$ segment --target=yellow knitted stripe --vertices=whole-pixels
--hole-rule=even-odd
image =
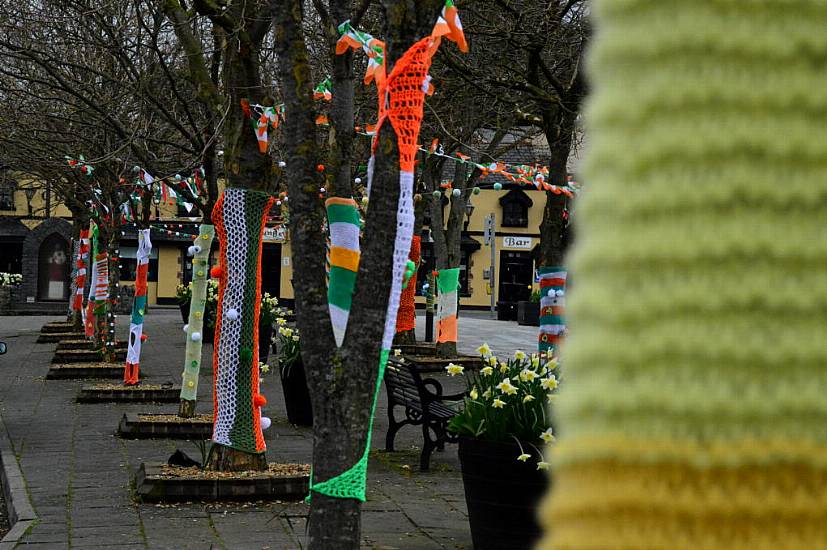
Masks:
[[[797,464],[768,464],[734,468],[722,466],[709,468],[678,464],[634,464],[611,461],[592,461],[556,467],[555,494],[544,503],[542,515],[554,537],[554,546],[547,539],[540,549],[715,549],[815,549],[827,547],[824,531],[827,520],[827,469]]]

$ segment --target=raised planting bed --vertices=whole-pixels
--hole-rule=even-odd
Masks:
[[[117,432],[120,437],[128,439],[171,439],[206,440],[212,438],[213,420],[213,414],[202,414],[189,418],[183,418],[175,414],[151,414],[125,413],[120,421]]]
[[[122,379],[124,374],[124,365],[119,363],[93,362],[87,363],[76,363],[54,364],[51,365],[45,379],[53,380],[60,379]]]
[[[83,332],[68,332],[64,333],[41,333],[37,339],[37,343],[52,343],[59,342],[65,339],[75,340],[80,339],[84,339],[85,335]]]
[[[142,463],[136,475],[136,493],[141,500],[148,502],[221,501],[244,500],[300,500],[307,496],[309,489],[309,477],[310,467],[306,464],[288,464],[270,463],[268,471],[260,472],[220,472],[204,471],[197,467],[184,467],[155,463]]]
[[[52,363],[58,363],[62,364],[71,363],[84,363],[101,361],[102,355],[99,350],[85,349],[56,351],[52,359]],[[124,361],[126,357],[126,348],[115,348],[115,361]]]
[[[405,362],[415,365],[420,372],[444,372],[445,367],[450,363],[463,366],[467,370],[477,370],[483,367],[481,358],[477,356],[465,355],[460,355],[450,358],[439,358],[435,356],[411,355],[403,355]]]
[[[73,332],[73,323],[65,321],[57,321],[53,322],[47,323],[41,328],[41,333],[66,333]]]
[[[87,350],[91,349],[92,343],[91,341],[84,338],[76,339],[62,338],[64,339],[59,340],[56,348],[56,352],[80,350]],[[125,349],[127,348],[127,342],[123,341],[116,341],[116,350]]]
[[[160,385],[149,385],[143,384],[136,386],[125,386],[121,384],[102,384],[86,385],[82,387],[76,399],[79,403],[128,402],[170,403],[179,401],[181,387],[170,384]]]
[[[402,354],[409,355],[434,356],[436,353],[436,348],[435,343],[423,342],[422,343],[398,345],[392,346],[393,351],[397,349],[401,350]]]

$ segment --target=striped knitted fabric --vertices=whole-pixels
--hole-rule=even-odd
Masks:
[[[95,330],[94,303],[95,283],[97,276],[97,264],[96,260],[98,245],[98,235],[99,231],[96,223],[91,220],[89,229],[90,241],[90,249],[88,258],[91,265],[91,270],[85,308],[84,327],[85,337],[90,339],[94,338]]]
[[[596,35],[590,62],[595,93],[587,116],[591,145],[585,175],[590,184],[579,206],[578,242],[569,268],[578,279],[568,304],[571,333],[563,352],[567,367],[566,390],[555,403],[561,436],[551,455],[555,489],[542,514],[550,534],[541,549],[827,549],[827,255],[827,69],[827,4],[823,0],[769,1],[594,0]]]
[[[564,336],[566,328],[565,321],[565,289],[567,273],[563,267],[542,267],[540,271],[540,302],[539,351],[556,354]]]
[[[214,226],[209,224],[201,224],[199,228],[199,235],[196,240],[197,246],[196,252],[192,262],[193,268],[192,287],[186,339],[184,369],[182,373],[182,384],[180,398],[187,401],[196,401],[202,356],[202,338],[197,338],[193,341],[192,335],[196,333],[203,336],[204,311],[206,304],[207,289],[209,273],[209,256],[215,232]]]
[[[72,311],[82,311],[83,307],[83,301],[84,291],[86,283],[87,267],[89,260],[89,230],[81,230],[80,232],[75,284],[75,291],[72,300]]]
[[[131,315],[129,340],[124,372],[124,385],[137,385],[139,381],[139,366],[142,343],[144,338],[143,331],[144,315],[147,302],[147,284],[148,266],[152,245],[150,238],[150,229],[143,229],[138,231],[138,248],[136,254],[137,269],[136,269],[135,292]]]
[[[438,343],[452,342],[457,342],[458,334],[457,317],[459,281],[460,268],[440,269],[437,276],[438,299],[437,310],[438,333],[437,340]]]
[[[400,300],[400,304],[397,315],[396,333],[414,330],[416,325],[415,304],[415,300],[417,277],[417,269],[414,267],[413,273],[403,290]],[[421,237],[418,235],[412,235],[411,248],[409,255],[409,259],[415,266],[419,265],[421,257]]]
[[[260,424],[261,408],[267,401],[259,392],[258,361],[258,325],[261,297],[260,283],[262,238],[266,216],[275,199],[267,194],[240,188],[228,188],[222,193],[213,210],[213,216],[220,244],[221,267],[214,349],[214,418],[213,441],[249,453],[265,452],[265,444]]]
[[[360,232],[360,217],[355,200],[334,197],[327,200],[326,205],[330,235],[329,261],[330,265],[328,289],[329,309],[336,345],[341,346],[345,335],[360,256],[359,236]]]

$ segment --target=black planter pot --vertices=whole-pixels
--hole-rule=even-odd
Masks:
[[[301,360],[289,365],[280,364],[279,369],[285,401],[288,419],[291,424],[308,427],[313,425],[313,416],[309,392],[307,386],[305,373],[302,361]]]
[[[259,325],[259,339],[258,344],[259,358],[259,362],[263,363],[267,363],[271,346],[271,341],[273,329],[272,324],[264,324],[260,322]]]
[[[512,302],[498,301],[496,306],[497,308],[497,320],[516,320],[517,316],[517,302]]]
[[[520,447],[515,443],[501,443],[460,437],[458,450],[461,466],[474,550],[528,550],[534,547],[542,532],[536,520],[538,504],[548,485],[547,473],[537,469],[538,453],[530,444],[523,444],[524,451],[532,455],[525,463],[516,459],[521,454]]]
[[[540,306],[539,302],[520,301],[518,302],[517,315],[517,321],[519,325],[534,326],[539,326],[539,320]]]

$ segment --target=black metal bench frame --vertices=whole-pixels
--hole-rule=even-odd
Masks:
[[[457,411],[446,405],[445,402],[457,402],[465,397],[466,393],[444,395],[442,385],[433,378],[422,379],[416,367],[408,364],[396,358],[390,358],[385,371],[384,380],[388,398],[388,408],[389,426],[386,438],[386,451],[393,451],[395,437],[400,428],[406,425],[422,425],[424,443],[420,458],[420,471],[429,471],[430,457],[434,449],[444,450],[445,442],[457,443],[457,436],[448,432],[447,425],[451,418],[456,415]],[[404,407],[405,417],[402,421],[396,419],[394,412],[396,406]]]

